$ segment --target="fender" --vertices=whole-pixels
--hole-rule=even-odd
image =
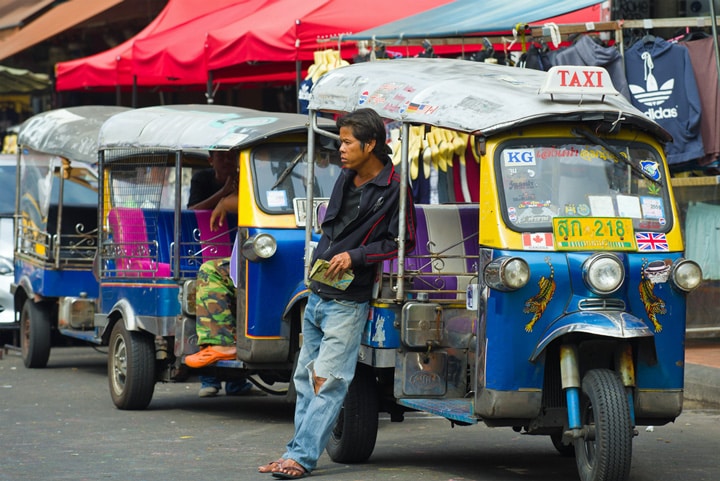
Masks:
[[[289,314],[298,303],[305,300],[309,297],[310,291],[308,287],[302,281],[298,283],[293,291],[292,295],[285,308],[282,315],[283,320],[288,319]]]
[[[569,314],[561,317],[548,326],[538,342],[532,355],[529,360],[533,363],[551,342],[559,337],[572,332],[581,332],[600,336],[624,339],[643,337],[654,337],[653,331],[640,319],[626,312],[614,311],[583,311]]]
[[[26,296],[31,299],[33,298],[35,294],[33,290],[32,285],[28,277],[24,274],[19,280],[15,288],[15,299],[17,299],[17,293],[21,288],[25,292]],[[17,311],[22,308],[22,304],[15,302],[15,310]]]
[[[121,317],[128,331],[145,331],[157,336],[161,336],[166,337],[175,335],[175,317],[138,316],[129,301],[125,299],[121,299],[115,304],[107,315],[108,320],[114,317]]]

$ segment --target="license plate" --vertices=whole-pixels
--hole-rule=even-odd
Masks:
[[[599,250],[632,251],[637,249],[633,228],[632,219],[628,218],[600,217],[554,217],[553,222],[554,241],[556,250]]]

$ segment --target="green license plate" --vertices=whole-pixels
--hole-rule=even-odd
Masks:
[[[554,217],[553,222],[554,243],[556,250],[608,250],[631,251],[636,250],[636,244],[632,222],[631,218],[597,217]]]

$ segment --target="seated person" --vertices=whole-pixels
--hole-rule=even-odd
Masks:
[[[229,258],[208,261],[202,265],[197,277],[197,329],[199,345],[212,344],[231,346],[234,360],[235,330],[235,287],[229,279]],[[214,209],[210,225],[216,226],[217,219],[225,219],[226,211],[237,211],[237,152],[219,151],[210,151],[209,161],[212,168],[201,170],[192,176],[188,208],[192,210]],[[201,386],[198,395],[202,397],[215,397],[222,387],[220,380],[213,376],[200,376]],[[241,395],[251,391],[253,385],[245,379],[225,382],[225,391],[227,395]],[[208,326],[215,322],[223,328],[216,336],[211,336]]]

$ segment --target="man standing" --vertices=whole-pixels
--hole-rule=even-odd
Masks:
[[[322,226],[323,232],[312,263],[323,260],[328,262],[326,280],[340,280],[347,272],[355,276],[344,291],[322,282],[312,281],[302,327],[303,342],[293,380],[297,393],[294,434],[282,458],[258,468],[260,472],[271,472],[275,478],[297,479],[305,476],[315,468],[318,459],[325,448],[355,372],[361,337],[368,314],[377,264],[397,256],[399,235],[404,235],[408,252],[414,247],[414,211],[408,190],[406,232],[399,233],[400,178],[390,160],[384,123],[377,113],[369,109],[359,109],[338,119],[341,160],[344,168],[334,187]]]

